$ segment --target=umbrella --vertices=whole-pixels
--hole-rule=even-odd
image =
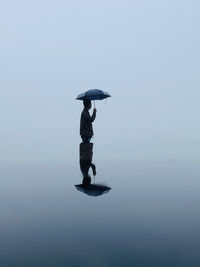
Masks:
[[[84,99],[93,100],[101,100],[112,96],[109,93],[99,89],[91,89],[77,96],[76,100],[86,100]]]
[[[75,185],[75,186],[77,190],[82,192],[90,196],[99,196],[103,194],[108,193],[111,189],[112,188],[103,185],[93,184],[86,185],[82,184],[78,184],[80,185]]]

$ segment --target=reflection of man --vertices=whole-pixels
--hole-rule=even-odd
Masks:
[[[96,174],[96,169],[95,164],[92,163],[93,151],[93,143],[81,143],[80,146],[80,167],[83,177],[82,184],[79,184],[75,185],[75,186],[77,190],[86,194],[90,196],[99,196],[108,192],[112,189],[111,188],[104,185],[99,184],[91,183],[91,177],[89,174],[89,169],[92,168],[93,175],[95,176]]]
[[[92,116],[91,117],[89,111],[91,108],[91,101],[89,100],[84,100],[83,102],[84,108],[81,114],[80,127],[80,133],[83,143],[89,143],[91,139],[94,134],[93,131],[92,122],[95,120],[96,116],[96,108],[94,108]]]
[[[96,173],[96,168],[95,164],[92,163],[93,151],[93,144],[91,143],[81,143],[80,146],[80,167],[83,177],[83,184],[90,184],[91,182],[91,178],[89,174],[89,169],[92,168],[93,174],[95,177]]]

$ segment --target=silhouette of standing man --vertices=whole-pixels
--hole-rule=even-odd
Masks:
[[[94,134],[92,124],[96,117],[96,108],[94,108],[92,116],[90,116],[89,109],[90,111],[92,104],[91,106],[91,101],[86,99],[86,100],[83,101],[84,108],[81,114],[80,125],[80,133],[82,140],[83,143],[90,143],[90,141],[92,137]]]

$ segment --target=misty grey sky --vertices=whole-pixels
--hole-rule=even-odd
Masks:
[[[0,87],[1,93],[0,104],[1,140],[0,159],[58,159],[77,158],[79,139],[79,121],[82,103],[74,100],[77,95],[91,88],[100,88],[111,93],[112,98],[108,99],[106,104],[102,101],[96,102],[97,118],[94,124],[95,137],[93,141],[99,157],[117,157],[138,159],[163,157],[167,159],[177,158],[192,159],[199,158],[200,154],[199,98],[200,72],[200,19],[199,14],[200,4],[198,0],[178,0],[98,1],[37,1],[12,1],[1,2],[0,15],[1,41],[0,46],[1,61],[0,68]]]

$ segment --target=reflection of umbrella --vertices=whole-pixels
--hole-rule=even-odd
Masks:
[[[101,100],[112,96],[108,93],[104,91],[97,89],[91,89],[77,96],[76,100],[86,100],[84,99],[93,100]]]
[[[111,189],[112,188],[103,185],[93,184],[86,185],[82,184],[78,184],[80,185],[75,185],[75,187],[76,187],[78,191],[80,191],[90,196],[99,196],[103,194],[108,193]]]

